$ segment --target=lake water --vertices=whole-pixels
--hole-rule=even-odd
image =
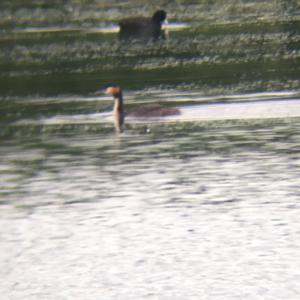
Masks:
[[[0,292],[2,299],[215,299],[298,299],[300,292],[300,227],[299,221],[300,151],[299,6],[296,1],[217,1],[213,4],[191,1],[165,2],[164,7],[169,15],[168,40],[155,43],[118,42],[116,30],[118,20],[126,16],[151,14],[159,5],[142,1],[67,1],[62,4],[50,4],[46,1],[15,1],[1,2],[0,75],[0,276]],[[126,109],[153,102],[177,107],[182,111],[179,116],[164,118],[126,118],[126,131],[118,135],[114,131],[111,113],[113,103],[111,97],[94,95],[97,90],[112,81],[123,87]]]

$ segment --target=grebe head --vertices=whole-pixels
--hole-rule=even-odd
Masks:
[[[155,22],[162,24],[166,19],[167,15],[165,11],[163,10],[160,10],[156,11],[152,17],[152,20]]]
[[[106,87],[104,93],[112,96],[115,98],[119,97],[121,94],[121,88],[119,86],[115,85],[111,85]]]

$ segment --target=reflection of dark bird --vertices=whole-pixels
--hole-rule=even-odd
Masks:
[[[124,19],[119,22],[120,29],[119,36],[120,40],[133,39],[140,39],[144,40],[151,39],[156,40],[160,37],[164,37],[163,31],[161,29],[162,24],[166,19],[166,12],[162,10],[157,10],[151,18],[143,17],[133,17]]]
[[[149,105],[144,105],[133,110],[129,111],[127,115],[131,116],[140,117],[161,117],[175,115],[181,114],[178,108],[173,108],[165,107],[159,104],[147,104]],[[116,85],[112,85],[105,88],[105,93],[114,96],[114,107],[113,111],[114,117],[114,124],[117,132],[122,132],[123,130],[125,115],[123,104],[123,99],[122,92],[121,88]]]

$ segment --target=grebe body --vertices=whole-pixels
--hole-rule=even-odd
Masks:
[[[178,108],[172,107],[166,107],[159,104],[147,104],[129,111],[126,115],[130,116],[139,117],[163,117],[181,114]]]
[[[149,117],[162,117],[176,115],[180,114],[180,109],[173,107],[166,107],[159,104],[147,104],[128,111],[125,116],[142,117],[144,118]],[[105,91],[106,94],[113,96],[114,100],[113,116],[114,118],[114,125],[117,132],[121,132],[124,130],[125,114],[124,106],[123,101],[123,95],[122,91],[120,87],[116,85],[113,85],[106,88]]]

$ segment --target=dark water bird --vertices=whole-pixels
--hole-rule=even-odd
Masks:
[[[164,32],[161,28],[163,23],[166,19],[167,15],[164,10],[159,10],[154,13],[152,17],[132,17],[124,19],[119,22],[120,29],[119,34],[119,38],[122,40],[134,39],[145,40],[150,40],[148,39],[156,40],[160,37],[165,38]]]
[[[181,114],[178,108],[170,107],[166,107],[159,104],[146,104],[131,110],[126,113],[126,116],[143,117],[162,117]],[[122,91],[120,87],[116,85],[113,85],[106,87],[104,93],[113,96],[114,100],[113,117],[114,115],[114,125],[117,132],[121,132],[124,130],[125,114]]]

